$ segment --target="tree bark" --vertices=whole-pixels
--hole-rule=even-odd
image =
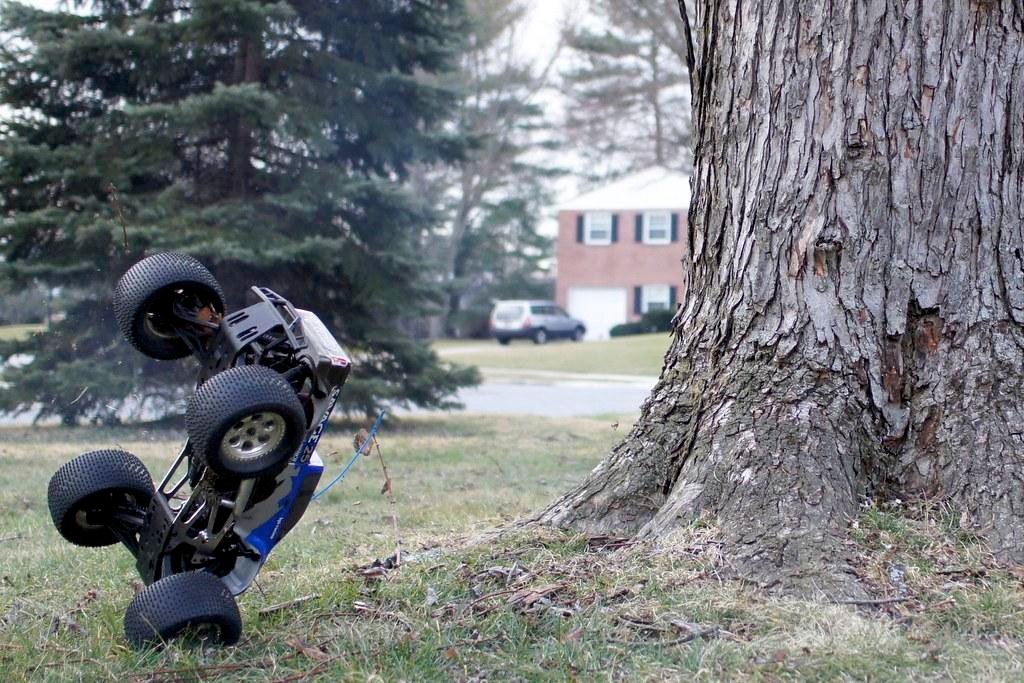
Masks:
[[[847,585],[841,569],[846,525],[868,498],[941,498],[956,506],[1005,559],[1024,560],[1024,96],[1024,11],[1019,0],[847,0],[840,3],[707,1],[698,3],[697,146],[684,273],[688,284],[661,375],[634,428],[586,480],[536,517],[541,522],[585,530],[657,536],[706,515],[720,524],[735,573],[765,584]]]
[[[247,194],[252,173],[252,156],[254,145],[252,128],[243,115],[238,113],[230,123],[230,134],[228,142],[228,168],[230,175],[230,194],[237,198],[244,198]],[[260,66],[261,62],[260,45],[250,37],[242,37],[234,61],[233,82],[237,84],[260,82]]]

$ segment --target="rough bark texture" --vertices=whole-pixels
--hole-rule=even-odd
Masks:
[[[698,137],[685,271],[689,284],[662,374],[632,432],[584,482],[538,516],[542,522],[594,531],[655,535],[709,513],[723,525],[732,564],[740,574],[763,583],[835,583],[846,526],[867,496],[945,498],[959,507],[1002,556],[1024,560],[1024,33],[1021,1],[865,0],[759,3],[708,0],[698,3],[695,98]]]

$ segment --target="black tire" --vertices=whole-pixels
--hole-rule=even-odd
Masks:
[[[539,345],[544,344],[548,341],[548,336],[546,331],[542,328],[534,331],[533,335],[533,339],[534,343]]]
[[[51,478],[48,487],[48,505],[55,527],[66,540],[77,545],[89,547],[107,546],[118,542],[118,537],[110,530],[111,513],[123,509],[145,511],[154,493],[154,487],[151,477],[142,462],[132,454],[116,450],[101,450],[83,454],[60,467]]]
[[[577,342],[582,341],[585,335],[585,329],[582,327],[577,327],[573,332],[571,337],[572,341]]]
[[[500,345],[506,346],[510,344],[511,340],[511,338],[507,337],[498,337],[497,340]]]
[[[162,360],[171,360],[188,356],[192,352],[188,345],[174,330],[170,323],[172,307],[175,301],[194,301],[203,306],[210,306],[220,315],[225,314],[224,297],[221,287],[209,271],[198,261],[190,256],[174,253],[158,253],[141,260],[124,273],[114,288],[113,300],[115,316],[122,333],[130,344],[145,355]]]
[[[186,407],[186,426],[194,455],[218,474],[238,478],[252,478],[279,471],[301,445],[306,429],[305,411],[291,386],[278,372],[264,366],[246,365],[228,369],[213,376],[198,388]]]
[[[193,571],[173,575],[160,579],[138,593],[126,609],[124,620],[125,637],[134,648],[167,643],[188,628],[213,627],[216,631],[216,638],[226,646],[238,642],[242,628],[242,619],[235,599],[222,581],[214,575],[204,571]]]

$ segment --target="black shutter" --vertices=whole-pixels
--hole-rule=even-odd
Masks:
[[[612,243],[616,243],[618,240],[618,214],[612,214],[611,240]]]
[[[670,286],[670,293],[669,310],[674,311],[676,306],[677,300],[677,286]]]
[[[671,213],[671,242],[675,242],[678,241],[678,219],[679,217],[677,213]]]
[[[584,240],[584,217],[582,214],[578,214],[576,218],[576,241],[581,244]]]
[[[635,241],[639,243],[643,241],[643,214],[637,213],[635,217]]]
[[[642,287],[637,285],[634,289],[634,314],[642,314]]]

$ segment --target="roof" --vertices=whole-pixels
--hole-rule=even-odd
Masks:
[[[669,209],[688,209],[690,201],[690,177],[684,173],[659,167],[650,168],[624,176],[610,183],[578,196],[557,206],[559,211],[640,210]]]

